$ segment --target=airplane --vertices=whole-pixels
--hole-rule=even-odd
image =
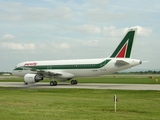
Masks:
[[[132,59],[131,57],[131,53],[135,34],[137,30],[137,28],[133,28],[135,29],[129,29],[127,33],[115,50],[111,55],[109,58],[91,59],[85,59],[65,60],[58,60],[38,61],[28,61],[20,63],[16,66],[12,73],[13,75],[18,76],[24,77],[24,84],[29,84],[38,82],[44,79],[44,78],[48,78],[52,81],[50,81],[50,86],[56,86],[58,82],[54,80],[56,79],[64,82],[70,80],[72,85],[74,85],[78,83],[78,81],[74,78],[83,77],[92,77],[114,73],[118,71],[126,69],[142,64],[142,61],[137,59]]]

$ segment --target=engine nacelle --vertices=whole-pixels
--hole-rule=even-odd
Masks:
[[[27,83],[33,83],[38,82],[44,79],[43,78],[43,77],[36,74],[26,74],[24,77],[24,82]]]

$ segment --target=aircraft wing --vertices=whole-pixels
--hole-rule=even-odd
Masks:
[[[70,79],[75,77],[76,76],[71,73],[62,71],[45,70],[36,69],[34,68],[26,67],[22,69],[26,69],[36,72],[38,74],[43,75],[45,77],[55,77],[61,79]]]
[[[62,74],[55,72],[47,70],[37,70],[38,75],[39,74],[43,74],[43,76],[55,76],[62,75]]]
[[[126,65],[130,64],[129,63],[123,60],[117,60],[115,64],[116,66],[120,67]]]
[[[55,72],[48,70],[42,70],[28,67],[23,67],[23,69],[32,71],[38,73],[36,74],[40,74],[44,76],[54,76],[61,75],[63,74]]]

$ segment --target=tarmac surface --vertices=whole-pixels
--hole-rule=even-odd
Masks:
[[[0,82],[0,86],[3,87],[7,87],[24,88],[48,88],[53,89],[60,88],[64,89],[65,88],[73,88],[90,89],[106,89],[123,90],[160,90],[160,85],[154,84],[109,84],[93,83],[79,83],[76,85],[72,85],[68,83],[58,83],[58,85],[56,86],[50,86],[49,83],[43,83],[43,82],[32,84],[24,85],[23,82]]]

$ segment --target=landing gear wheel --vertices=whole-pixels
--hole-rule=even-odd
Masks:
[[[28,85],[28,83],[24,82],[24,85]]]
[[[75,83],[73,84],[77,84],[78,83],[77,80],[74,80]]]
[[[74,80],[71,80],[71,84],[74,85]]]
[[[71,80],[71,84],[73,85],[78,83],[77,80]]]
[[[57,86],[57,82],[55,81],[54,80],[54,85]]]
[[[51,81],[50,84],[50,86],[56,86],[57,84],[57,82],[55,81]]]

